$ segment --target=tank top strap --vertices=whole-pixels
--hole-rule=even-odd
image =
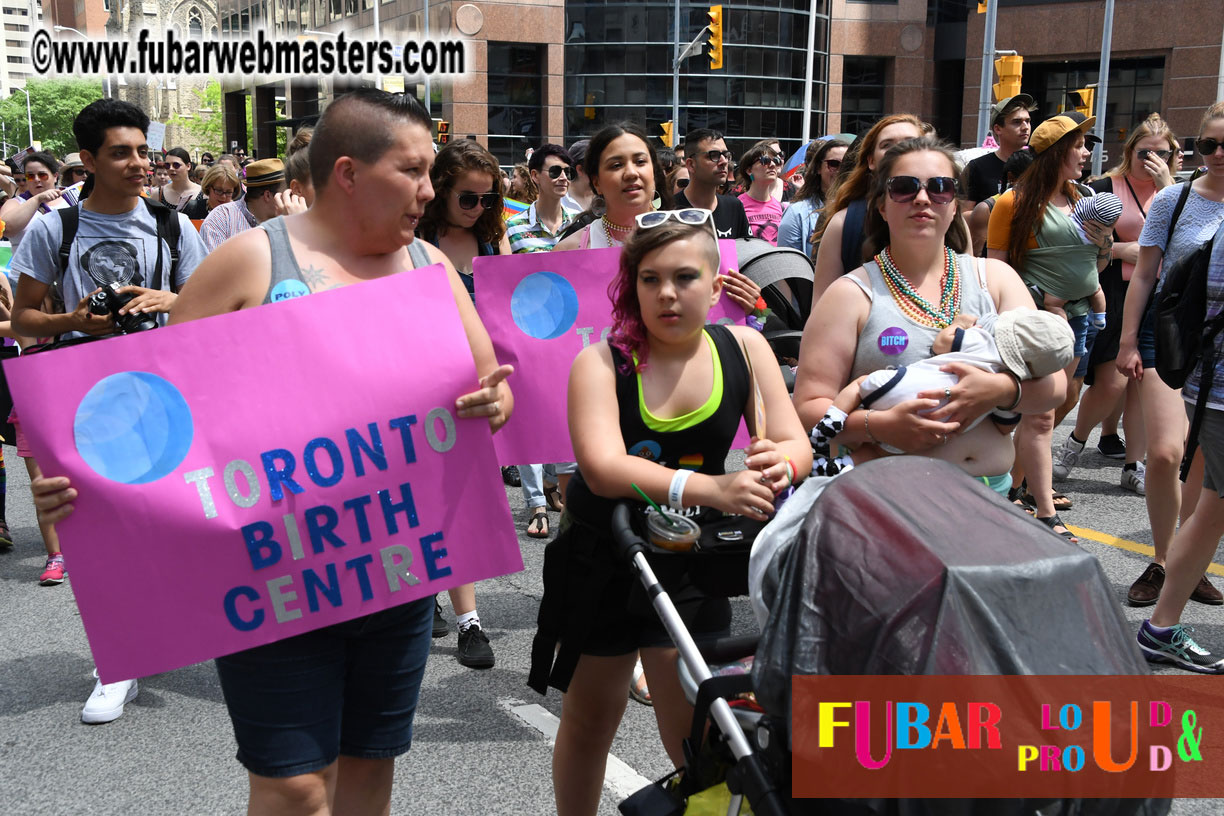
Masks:
[[[412,268],[419,268],[430,265],[432,261],[423,241],[419,240],[415,240],[407,246],[410,259],[413,265]]]
[[[268,236],[270,252],[270,278],[268,291],[263,301],[265,304],[309,294],[310,290],[303,277],[289,240],[286,225],[283,217],[277,217],[256,225]]]

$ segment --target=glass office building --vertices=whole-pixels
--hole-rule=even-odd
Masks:
[[[731,150],[739,154],[760,138],[783,137],[785,151],[793,150],[801,133],[810,0],[742,0],[723,4],[723,69],[712,71],[705,53],[685,60],[680,71],[680,133],[704,126],[724,132]],[[661,135],[660,124],[672,119],[672,78],[674,6],[665,0],[618,2],[599,0],[570,0],[566,3],[564,112],[566,144],[595,132],[605,125],[624,120],[647,124],[651,136]],[[828,0],[817,2],[811,132],[818,135],[824,130],[827,90],[829,27]],[[685,4],[681,8],[681,41],[689,42],[706,25],[708,5]]]

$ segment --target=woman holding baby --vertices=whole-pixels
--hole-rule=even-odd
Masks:
[[[1113,240],[1111,229],[1095,221],[1084,221],[1081,228],[1070,218],[1076,203],[1084,195],[1077,182],[1091,153],[1085,138],[1096,119],[1072,112],[1051,117],[1035,129],[1029,142],[1036,159],[1012,190],[1001,195],[990,217],[987,242],[988,258],[1010,263],[1049,311],[1064,311],[1075,334],[1075,358],[1066,372],[1069,383],[1065,401],[1057,409],[1024,417],[1016,433],[1017,466],[1013,471],[1013,479],[1026,478],[1029,496],[1023,497],[1035,507],[1035,516],[1072,541],[1076,541],[1058,519],[1057,510],[1070,508],[1062,496],[1058,507],[1053,489],[1051,444],[1054,428],[1075,404],[1079,391],[1074,379],[1080,360],[1086,356],[1090,296],[1101,300],[1094,312],[1105,311],[1098,279],[1099,271],[1108,264]]]
[[[881,368],[911,364],[930,356],[935,337],[959,315],[983,316],[1015,309],[1033,309],[1033,300],[1016,274],[1005,263],[968,256],[969,235],[957,208],[957,169],[949,146],[931,137],[906,139],[890,147],[877,166],[869,193],[865,228],[874,259],[833,281],[815,306],[804,333],[794,398],[800,418],[809,431],[821,420],[836,395],[852,380]],[[960,378],[956,384],[936,393],[925,393],[885,410],[857,409],[849,413],[837,441],[844,446],[887,445],[903,451],[947,460],[1005,493],[1014,456],[1010,437],[986,421],[961,434],[960,429],[995,409],[1025,413],[1051,411],[1065,396],[1065,377],[1061,372],[1021,383],[1013,374],[989,372],[967,364],[947,367]]]

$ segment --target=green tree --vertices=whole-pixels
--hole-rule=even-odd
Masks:
[[[30,118],[32,122],[34,139],[41,142],[43,148],[61,157],[78,149],[72,131],[72,123],[80,110],[103,95],[101,81],[51,79],[47,80],[31,79],[25,85],[30,101]],[[25,94],[14,89],[9,97],[0,101],[0,120],[4,126],[4,136],[8,145],[3,154],[8,156],[29,145],[29,129]]]
[[[202,150],[217,155],[228,151],[228,144],[225,139],[222,89],[220,83],[214,80],[203,89],[193,89],[197,102],[196,108],[204,112],[188,116],[175,114],[168,123],[182,128],[191,134]],[[251,138],[254,132],[252,109],[252,97],[248,94],[245,98],[245,114],[248,143],[241,146],[249,152],[251,148]],[[277,155],[283,156],[287,145],[286,128],[277,128]],[[276,118],[285,118],[284,103],[277,101],[276,106]]]

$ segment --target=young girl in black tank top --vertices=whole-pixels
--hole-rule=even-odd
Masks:
[[[607,756],[626,704],[625,692],[640,648],[664,745],[673,763],[682,764],[681,740],[690,730],[692,711],[685,701],[676,673],[677,657],[654,613],[629,604],[634,579],[628,566],[613,555],[609,534],[611,509],[618,500],[636,499],[635,484],[658,502],[689,509],[702,507],[762,520],[772,514],[775,495],[811,469],[811,452],[772,353],[761,335],[745,327],[706,327],[708,311],[721,295],[717,246],[708,217],[702,224],[682,224],[673,212],[639,215],[638,229],[623,249],[620,273],[612,288],[614,328],[607,343],[585,349],[574,361],[569,382],[569,426],[580,471],[569,487],[560,534],[546,551],[542,600],[529,684],[543,694],[549,684],[566,692],[554,755],[554,787],[559,815],[593,814],[598,806]],[[725,598],[706,597],[679,577],[679,584],[666,587],[695,637],[716,636],[730,627],[730,607]],[[726,474],[723,465],[741,417],[756,426],[755,390],[743,352],[747,351],[762,399],[764,439],[755,438],[747,450],[746,471]]]

